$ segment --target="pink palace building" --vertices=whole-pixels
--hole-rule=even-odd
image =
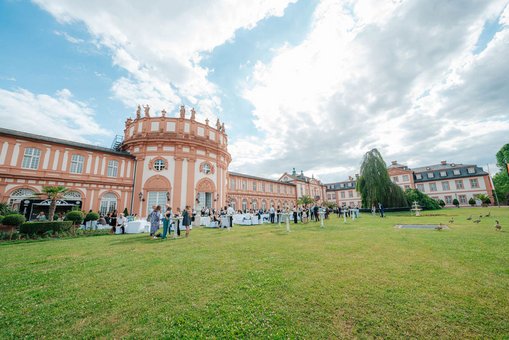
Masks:
[[[104,213],[127,210],[140,216],[146,216],[152,206],[169,204],[175,209],[188,205],[200,211],[202,207],[219,208],[230,204],[237,210],[263,209],[293,207],[301,196],[308,194],[320,204],[326,200],[349,206],[360,205],[361,199],[355,189],[355,180],[326,184],[301,172],[284,173],[279,179],[275,180],[228,171],[231,157],[228,151],[228,138],[224,126],[219,120],[212,126],[207,119],[204,123],[196,121],[194,108],[187,112],[183,105],[177,117],[167,117],[164,109],[159,116],[150,116],[150,107],[138,107],[134,119],[126,119],[123,137],[116,139],[111,148],[102,147],[17,131],[0,128],[0,202],[7,202],[29,218],[33,218],[39,211],[48,211],[49,201],[33,196],[45,186],[61,185],[70,189],[59,203],[57,210],[64,211],[76,206],[85,211],[92,210]],[[392,180],[405,187],[418,188],[434,197],[443,198],[449,206],[452,198],[457,197],[464,206],[475,193],[488,193],[491,197],[493,189],[487,173],[477,166],[454,165],[449,163],[411,170],[396,163],[388,167]]]

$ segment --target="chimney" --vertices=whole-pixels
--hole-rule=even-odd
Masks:
[[[395,160],[390,162],[393,164],[391,165],[396,165],[397,163],[397,161]]]
[[[349,181],[352,181],[353,180],[352,176],[349,176]]]
[[[296,171],[294,167],[292,171],[292,176],[295,176],[296,175]]]
[[[355,178],[358,179],[359,179],[359,174],[355,174]]]
[[[444,159],[442,162],[441,160],[441,165],[446,165],[447,163]]]
[[[302,169],[301,172],[301,176],[304,176],[303,171]]]

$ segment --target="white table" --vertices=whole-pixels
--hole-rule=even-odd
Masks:
[[[150,231],[150,224],[148,221],[144,220],[138,220],[134,221],[128,222],[125,228],[125,232],[128,233],[145,233]],[[116,228],[119,229],[121,228]]]
[[[211,219],[209,216],[202,216],[200,219],[200,225],[208,227],[210,225]]]

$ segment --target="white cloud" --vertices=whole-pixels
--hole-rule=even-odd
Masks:
[[[99,44],[111,49],[113,62],[129,72],[129,77],[118,78],[113,87],[114,96],[131,108],[138,103],[147,103],[159,109],[165,107],[175,108],[184,101],[194,103],[200,112],[212,119],[220,108],[220,103],[215,85],[207,79],[208,70],[200,65],[200,53],[212,51],[216,47],[234,38],[235,31],[242,28],[251,30],[261,20],[270,16],[282,16],[287,4],[296,0],[268,0],[243,2],[227,0],[208,1],[204,0],[174,1],[163,0],[147,2],[112,0],[114,1],[87,0],[64,2],[56,0],[34,0],[38,5],[50,13],[61,23],[83,22]]]
[[[24,89],[20,89],[12,91],[0,89],[0,121],[2,121],[2,127],[17,130],[81,142],[90,142],[90,138],[96,136],[106,136],[111,135],[111,132],[104,129],[96,122],[94,111],[84,103],[73,99],[72,93],[67,89],[62,89],[56,92],[54,96],[43,94],[36,94]]]
[[[499,17],[508,1],[466,1],[460,5],[441,1],[338,1],[322,0],[314,12],[312,29],[301,44],[294,46],[283,46],[268,63],[257,62],[251,78],[246,83],[243,95],[253,106],[254,124],[264,133],[261,138],[250,137],[234,142],[230,149],[233,156],[233,168],[257,174],[274,173],[274,161],[289,170],[294,166],[322,176],[326,180],[341,180],[357,168],[364,152],[374,147],[380,148],[387,162],[395,158],[412,166],[436,163],[443,159],[459,162],[490,162],[499,147],[506,141],[509,130],[509,67],[503,56],[509,55],[509,29],[506,25],[478,56],[473,51],[486,21]],[[502,26],[507,19],[505,13],[500,19]],[[335,175],[325,169],[338,169]],[[250,157],[253,149],[258,157]]]

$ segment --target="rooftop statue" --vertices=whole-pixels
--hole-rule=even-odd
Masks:
[[[191,111],[191,120],[195,120],[195,118],[196,112],[194,108],[192,108]]]
[[[147,118],[151,116],[149,115],[150,107],[148,104],[144,106],[144,112],[146,118],[147,116]]]
[[[136,119],[140,119],[141,117],[141,106],[139,105],[137,106],[136,115]]]
[[[209,120],[207,117],[205,120],[206,125],[208,126],[209,124]]]
[[[180,110],[180,118],[185,118],[185,106],[183,105],[181,105]]]
[[[221,125],[219,119],[219,117],[216,122],[216,126],[217,130],[221,130]]]
[[[225,132],[225,128],[224,121],[221,125],[221,131],[224,132]]]
[[[167,113],[165,109],[164,108],[161,112],[162,117],[166,117],[166,113]]]
[[[130,117],[128,118],[127,119],[125,123],[126,126],[131,124],[132,123],[132,119]]]

